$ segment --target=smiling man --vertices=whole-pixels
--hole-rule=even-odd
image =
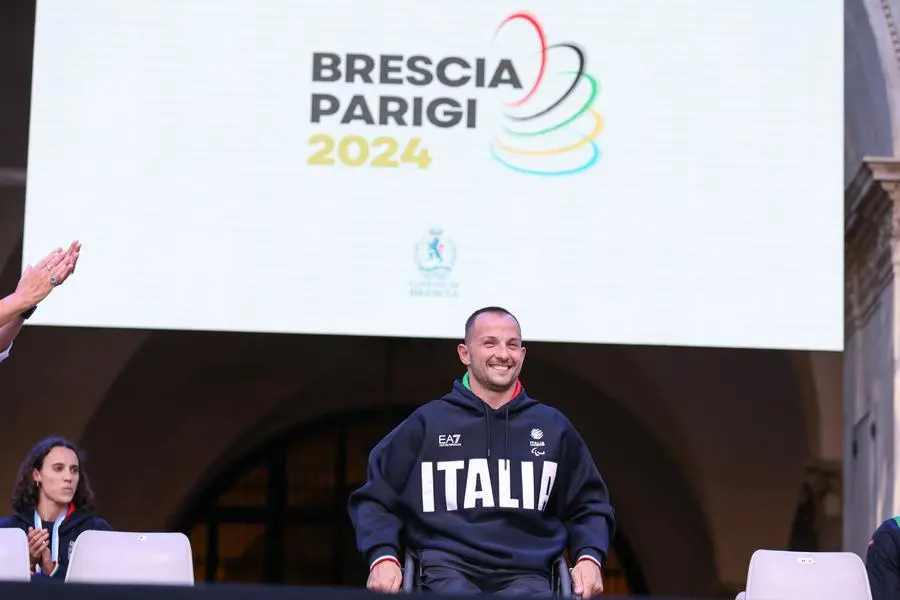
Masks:
[[[551,596],[550,574],[553,562],[567,547],[576,562],[572,572],[573,592],[585,598],[603,592],[601,571],[616,524],[606,487],[578,431],[560,412],[529,397],[519,379],[526,352],[517,318],[501,307],[487,307],[474,312],[466,322],[464,342],[458,346],[459,358],[468,371],[443,398],[423,405],[375,446],[369,457],[368,481],[350,496],[349,511],[356,531],[359,550],[365,555],[370,566],[368,588],[382,592],[397,592],[401,586],[400,551],[407,545],[419,551],[423,590],[443,594],[460,595],[486,593],[514,596]]]

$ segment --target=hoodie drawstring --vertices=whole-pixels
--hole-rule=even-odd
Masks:
[[[486,441],[487,439],[487,458],[491,457],[492,436],[489,406],[482,401],[482,406],[487,432]],[[504,452],[503,459],[509,462],[509,407],[508,402],[504,409],[505,422],[504,435]],[[466,372],[461,381],[464,388],[471,393],[471,387],[469,384],[469,373]],[[522,383],[517,379],[513,395],[513,400],[519,395],[522,389]]]
[[[506,465],[507,471],[510,467],[509,460],[509,437],[508,433],[509,427],[509,408],[510,407],[506,406],[505,411],[505,428],[504,432],[505,448],[503,459],[506,461]]]
[[[487,432],[486,440],[487,438],[487,457],[490,458],[491,456],[491,448],[492,444],[491,433],[490,414],[489,413],[488,406],[486,405],[483,407]]]
[[[504,409],[504,453],[501,458],[508,461],[509,459],[509,408],[507,405]],[[487,457],[491,458],[492,437],[490,415],[489,407],[485,404],[483,415],[484,413],[487,432]]]

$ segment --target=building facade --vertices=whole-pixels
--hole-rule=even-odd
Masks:
[[[900,3],[896,0],[845,0],[845,280],[844,425],[844,482],[845,494],[843,544],[846,549],[863,554],[872,531],[883,520],[900,513],[896,456],[900,449],[896,424],[898,416],[898,341],[897,266],[900,262],[900,210],[900,165],[897,142],[900,131]]]

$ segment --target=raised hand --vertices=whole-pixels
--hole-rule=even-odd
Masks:
[[[34,265],[28,265],[17,286],[15,293],[22,301],[25,306],[33,306],[39,304],[56,286],[60,285],[73,273],[80,254],[81,244],[76,241],[65,251],[58,247]]]

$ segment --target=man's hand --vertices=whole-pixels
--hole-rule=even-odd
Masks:
[[[573,586],[573,594],[582,598],[590,598],[603,592],[603,585],[601,571],[600,567],[593,560],[585,559],[577,562],[571,573]]]
[[[402,578],[402,572],[398,563],[392,560],[383,560],[374,566],[370,571],[367,583],[367,588],[373,591],[385,593],[397,593],[400,589]]]

